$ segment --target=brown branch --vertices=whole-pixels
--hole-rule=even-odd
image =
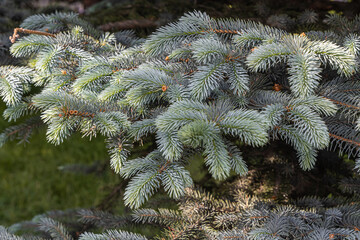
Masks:
[[[349,144],[357,145],[355,146],[360,147],[360,142],[355,141],[350,139],[345,138],[331,133],[329,133],[329,136],[336,139],[346,142],[351,143]],[[282,127],[278,126],[274,126],[273,128],[278,130]]]
[[[241,57],[241,56],[234,57],[229,55],[227,55],[225,61],[227,62],[232,61],[233,62],[237,59]]]
[[[360,143],[352,140],[350,139],[344,138],[340,136],[330,133],[329,132],[329,136],[336,139],[346,142],[350,143],[359,147],[360,147]]]
[[[84,215],[86,216],[82,215],[82,218],[91,219],[100,219],[102,218],[92,215]]]
[[[116,69],[112,71],[113,73],[117,72],[121,70],[132,70],[138,68],[138,66],[133,66],[135,67],[123,68],[117,68],[116,66]]]
[[[269,218],[269,216],[253,216],[249,218],[252,219],[256,219],[265,218]]]
[[[360,89],[346,89],[342,90],[336,90],[331,92],[349,92],[356,91],[360,91]]]
[[[339,105],[346,106],[344,107],[352,108],[358,110],[360,109],[360,107],[359,107],[352,105],[347,104],[343,102],[342,102],[329,98],[323,96],[323,98],[324,98],[333,102]]]
[[[158,171],[158,173],[162,173],[167,167],[170,163],[170,162],[168,159],[165,164],[162,166],[161,167]]]
[[[209,32],[222,33],[237,34],[241,32],[236,30],[231,30],[215,29],[211,29],[203,32]]]
[[[224,239],[239,239],[239,236],[225,236]],[[240,238],[245,239],[243,237]]]
[[[15,43],[16,39],[19,38],[19,34],[17,33],[23,33],[32,34],[48,36],[55,37],[55,34],[50,33],[41,31],[27,29],[21,28],[15,28],[14,31],[13,35],[9,37],[11,43]]]
[[[7,137],[9,137],[22,131],[27,130],[27,131],[26,135],[30,134],[28,133],[29,131],[37,126],[43,125],[42,124],[42,122],[37,122],[35,123],[34,123],[30,125],[25,125],[24,127],[20,128],[14,130],[9,133],[6,134]]]

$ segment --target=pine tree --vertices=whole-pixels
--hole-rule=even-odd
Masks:
[[[195,152],[202,153],[205,163],[214,179],[225,180],[233,171],[240,175],[247,174],[247,165],[240,148],[244,146],[261,147],[273,140],[283,140],[295,148],[301,168],[308,171],[315,166],[317,152],[322,149],[340,150],[352,157],[359,155],[358,131],[360,127],[359,108],[359,88],[357,68],[360,40],[357,33],[340,33],[312,31],[299,34],[291,33],[255,22],[236,19],[215,19],[202,12],[195,11],[186,14],[176,22],[160,28],[146,39],[137,39],[129,30],[115,34],[100,32],[74,14],[68,13],[56,13],[48,15],[35,15],[25,20],[20,28],[15,29],[10,50],[14,57],[28,59],[27,66],[1,66],[0,94],[7,106],[3,116],[10,121],[16,120],[25,115],[30,117],[24,122],[6,129],[0,136],[0,144],[13,139],[27,141],[34,128],[47,126],[47,141],[58,145],[76,131],[90,138],[100,134],[106,136],[111,160],[111,167],[124,178],[130,179],[124,198],[127,206],[138,208],[162,186],[169,196],[177,199],[185,194],[185,189],[194,183],[186,166]],[[156,137],[156,147],[147,156],[131,159],[131,148],[135,142],[153,141]],[[360,169],[360,160],[356,160],[356,167]],[[34,87],[42,87],[38,93]],[[351,25],[359,22],[357,17]]]

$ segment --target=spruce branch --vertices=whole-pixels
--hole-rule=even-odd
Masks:
[[[74,13],[40,14],[30,17],[16,30],[12,40],[16,40],[18,33],[30,33],[15,42],[10,50],[14,57],[26,57],[32,63],[27,67],[4,66],[0,68],[0,95],[7,105],[4,116],[11,121],[32,114],[39,114],[41,119],[47,126],[47,140],[57,145],[77,131],[90,138],[100,135],[105,136],[108,147],[111,168],[129,181],[125,194],[125,203],[132,208],[138,208],[162,186],[171,198],[179,199],[193,183],[186,165],[195,151],[201,153],[211,175],[218,180],[225,180],[233,171],[242,176],[248,171],[246,160],[242,155],[239,145],[257,147],[264,146],[273,140],[283,140],[295,148],[301,168],[308,171],[315,166],[317,151],[326,148],[346,153],[350,156],[359,155],[359,146],[360,106],[357,66],[359,46],[358,34],[347,29],[343,34],[316,31],[297,34],[284,31],[258,23],[236,19],[215,19],[203,12],[195,11],[186,14],[176,22],[160,28],[144,40],[138,39],[130,30],[115,34],[98,32]],[[153,150],[145,157],[131,159],[133,142],[138,140],[142,144],[151,139],[156,139],[152,146]],[[27,139],[30,134],[25,125],[23,131],[20,126],[6,130],[1,136],[1,143],[13,139]],[[254,236],[292,236],[277,226],[261,226]],[[193,230],[201,224],[197,218],[191,227],[169,230],[169,234],[195,237]],[[298,19],[304,24],[315,21],[316,15],[308,10]],[[353,22],[334,16],[332,27],[341,22],[348,26],[357,26],[359,19]],[[227,224],[237,214],[217,216],[216,224]],[[282,223],[283,219],[261,210],[257,216],[268,216],[276,222]],[[203,227],[206,236],[215,236],[214,226]],[[273,20],[283,20],[296,21],[287,16],[272,16]],[[251,218],[248,226],[265,222]],[[43,90],[33,92],[35,86]],[[43,32],[47,28],[54,33]]]

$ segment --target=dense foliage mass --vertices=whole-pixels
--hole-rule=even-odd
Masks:
[[[115,229],[121,228],[131,223],[150,224],[153,228],[158,227],[163,231],[155,239],[190,239],[242,239],[265,240],[298,239],[317,240],[340,239],[360,239],[360,207],[358,199],[347,199],[343,198],[323,199],[315,197],[302,198],[290,205],[278,205],[269,201],[262,201],[254,197],[249,196],[240,191],[235,191],[230,199],[218,199],[211,195],[204,192],[191,189],[187,189],[186,194],[179,205],[179,210],[159,209],[139,209],[129,216],[118,216],[99,211],[83,209],[76,211],[84,225],[91,225],[103,230],[103,233],[84,232],[79,236],[79,240],[98,240],[102,239],[127,240],[147,240],[145,236]],[[69,240],[73,238],[66,226],[52,218],[63,218],[67,215],[71,215],[71,211],[64,212],[58,211],[35,217],[32,221],[24,222],[14,225],[7,230],[0,227],[0,237],[7,239],[17,239],[21,240],[34,239],[27,237],[18,237],[10,232],[32,228],[38,236],[51,237],[51,239]]]
[[[345,30],[340,32],[327,32],[312,31],[299,34],[291,33],[254,22],[234,19],[215,19],[202,12],[193,12],[184,15],[179,21],[160,28],[145,40],[136,38],[132,32],[126,31],[115,34],[100,32],[74,14],[62,13],[31,16],[12,35],[11,52],[13,56],[28,60],[27,66],[1,66],[0,93],[7,106],[3,116],[11,121],[26,115],[31,116],[22,123],[6,129],[0,136],[0,144],[12,139],[27,141],[33,129],[47,125],[47,140],[58,145],[77,130],[90,139],[98,134],[106,136],[113,170],[130,180],[125,193],[125,203],[132,208],[138,208],[162,186],[171,198],[180,198],[192,184],[192,179],[186,166],[194,153],[201,152],[211,175],[218,180],[226,179],[232,171],[240,175],[247,174],[247,164],[241,153],[240,146],[261,147],[274,140],[284,140],[297,151],[300,166],[305,170],[312,169],[316,162],[317,151],[328,148],[347,153],[351,157],[357,156],[360,144],[358,134],[360,126],[359,109],[359,84],[357,71],[360,39],[352,26],[359,26],[359,20],[349,21],[335,15],[328,16],[327,23],[335,29],[341,23]],[[132,145],[155,140],[157,145],[147,156],[129,160]],[[360,167],[358,159],[355,167]]]

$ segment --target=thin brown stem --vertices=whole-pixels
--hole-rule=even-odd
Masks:
[[[351,143],[349,144],[357,145],[355,146],[360,147],[360,143],[352,140],[350,139],[344,138],[340,136],[334,135],[336,134],[329,133],[329,136],[336,139],[346,142]]]
[[[13,35],[9,37],[11,43],[15,43],[16,39],[19,38],[19,34],[17,33],[23,33],[32,34],[48,36],[55,37],[55,34],[50,33],[41,31],[27,29],[21,28],[15,28],[14,31]]]
[[[166,160],[166,163],[157,171],[160,173],[162,173],[167,167],[170,163],[169,159],[167,162]]]

